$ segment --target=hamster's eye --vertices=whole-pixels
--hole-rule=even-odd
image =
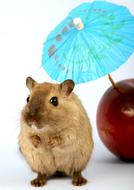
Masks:
[[[30,96],[28,96],[26,100],[27,104],[29,102],[30,98]]]
[[[55,106],[58,106],[58,98],[55,96],[50,99],[50,103]]]

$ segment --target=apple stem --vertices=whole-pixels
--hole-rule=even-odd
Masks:
[[[108,77],[112,85],[115,89],[117,92],[121,94],[121,92],[119,88],[112,78],[110,74],[108,74]]]

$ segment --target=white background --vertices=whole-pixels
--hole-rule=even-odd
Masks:
[[[0,190],[7,189],[12,190],[20,190],[35,189],[30,187],[29,183],[32,178],[36,176],[30,169],[21,155],[18,150],[17,139],[19,131],[19,119],[21,110],[25,103],[26,98],[28,94],[28,91],[25,86],[25,78],[30,75],[40,82],[46,81],[53,82],[41,67],[41,59],[43,43],[49,33],[68,13],[71,9],[83,2],[86,2],[83,0],[0,0]],[[54,189],[63,190],[75,189],[94,190],[133,190],[134,184],[134,165],[121,162],[108,151],[101,142],[96,130],[96,111],[99,100],[106,89],[111,85],[106,76],[100,79],[76,86],[75,91],[80,97],[87,111],[91,121],[92,122],[95,145],[94,151],[92,159],[87,168],[83,173],[85,177],[89,179],[89,183],[85,186],[78,188],[74,188],[71,184],[71,179],[53,179],[47,182],[47,186],[42,188],[50,190]],[[133,78],[134,74],[134,55],[132,55],[127,62],[116,71],[112,73],[112,77],[117,81],[128,78]],[[127,6],[134,15],[134,0],[110,0],[113,2]]]

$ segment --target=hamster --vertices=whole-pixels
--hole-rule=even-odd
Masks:
[[[90,122],[85,110],[76,94],[72,92],[75,85],[72,80],[65,80],[62,84],[45,83],[38,83],[33,79],[31,77],[27,77],[26,81],[26,85],[30,91],[30,95],[27,99],[27,103],[23,109],[21,114],[20,125],[21,125],[19,137],[19,145],[22,153],[33,171],[37,172],[37,178],[31,181],[31,185],[39,187],[45,185],[48,177],[58,172],[64,172],[67,176],[71,176],[72,180],[72,184],[76,186],[80,186],[86,184],[87,180],[82,176],[82,172],[87,165],[92,153],[93,147],[92,131]]]

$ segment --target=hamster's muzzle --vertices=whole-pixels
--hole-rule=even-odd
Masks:
[[[33,125],[37,127],[38,128],[42,128],[42,118],[40,113],[41,112],[37,110],[39,109],[36,109],[32,110],[34,109],[29,109],[29,107],[27,107],[23,110],[22,114],[24,122],[30,127],[34,126]]]

